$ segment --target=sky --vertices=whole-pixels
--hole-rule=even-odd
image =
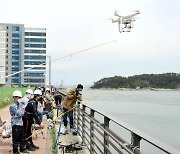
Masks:
[[[180,22],[180,0],[174,0],[95,0],[33,0],[29,1],[25,0],[0,0],[1,7],[0,12],[0,23],[16,23],[23,24],[27,27],[47,28],[47,54],[51,55],[52,63],[52,68],[51,81],[53,85],[58,86],[62,83],[64,85],[76,85],[80,83],[84,85],[92,85],[99,80],[105,77],[120,76],[128,76],[151,73],[162,73],[171,72],[180,73],[180,30],[179,26]],[[134,23],[134,27],[130,33],[119,33],[117,23],[112,23],[109,19],[114,18],[114,11],[118,11],[122,15],[130,15],[134,10],[140,10],[141,14],[137,15]],[[86,51],[70,56],[69,55],[84,50]],[[97,47],[98,45],[110,42],[111,43]],[[47,71],[47,83],[48,81],[48,69]],[[115,40],[117,42],[111,42]],[[85,50],[91,48],[91,50]],[[61,57],[68,56],[65,58]]]

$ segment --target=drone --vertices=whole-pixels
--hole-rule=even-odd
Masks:
[[[119,26],[119,31],[120,33],[125,32],[131,32],[131,30],[134,26],[135,17],[134,19],[134,17],[139,14],[140,14],[140,11],[138,10],[136,10],[135,13],[125,16],[122,16],[117,13],[117,11],[114,12],[114,16],[117,16],[118,18],[116,20],[112,19],[112,23],[117,22]]]

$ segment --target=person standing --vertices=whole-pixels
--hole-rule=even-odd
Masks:
[[[27,89],[25,94],[23,98],[19,99],[19,102],[25,104],[25,108],[27,104],[30,99],[33,98],[33,91],[31,89]]]
[[[59,112],[60,108],[61,110],[61,105],[62,97],[59,91],[56,91],[55,96],[54,94],[56,108],[57,110],[57,118],[59,114]]]
[[[36,151],[34,150],[39,149],[39,147],[35,145],[34,144],[32,140],[32,126],[34,118],[36,122],[38,124],[39,124],[40,129],[43,129],[44,127],[43,123],[41,122],[39,117],[38,115],[37,108],[38,102],[42,96],[42,91],[38,89],[36,89],[33,94],[34,94],[34,97],[31,99],[29,101],[25,109],[25,112],[23,118],[23,122],[24,130],[25,134],[26,146],[29,151]]]
[[[18,101],[21,97],[22,99],[22,93],[19,91],[17,90],[13,92],[13,102],[10,106],[9,108],[11,117],[12,134],[13,153],[16,154],[20,154],[19,151],[18,147],[20,144],[20,152],[28,152],[24,149],[26,149],[25,144],[25,139],[23,126],[23,122],[22,118],[24,113],[25,105],[19,103]]]
[[[63,109],[64,114],[66,112],[70,109],[73,108],[73,107],[77,100],[82,101],[82,93],[81,93],[83,89],[83,85],[79,84],[76,86],[78,87],[70,90],[69,90],[62,103]],[[63,120],[65,128],[65,131],[67,131],[67,116],[69,117],[70,123],[70,128],[71,132],[75,135],[75,133],[76,133],[74,129],[73,114],[73,110],[70,111],[63,116]]]
[[[45,111],[48,111],[50,113],[52,109],[52,107],[54,104],[53,105],[54,99],[50,93],[51,93],[50,88],[46,88],[45,95],[45,100],[46,102],[45,107]],[[47,114],[47,119],[52,119],[52,117],[49,117],[51,116]]]

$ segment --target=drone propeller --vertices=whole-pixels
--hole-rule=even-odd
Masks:
[[[106,20],[110,20],[112,23],[114,21],[113,18],[109,18],[111,17],[107,18],[106,19]]]

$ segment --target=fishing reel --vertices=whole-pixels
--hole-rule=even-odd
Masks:
[[[51,122],[53,123],[49,124],[47,128],[50,130],[54,127],[55,122]]]

